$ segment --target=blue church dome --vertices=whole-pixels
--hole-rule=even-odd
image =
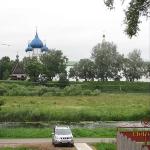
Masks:
[[[46,43],[41,49],[41,52],[47,52],[49,50],[47,46],[46,47]]]
[[[39,38],[37,32],[36,33],[35,38],[32,40],[30,44],[32,48],[42,48],[43,47],[43,43]]]
[[[31,43],[28,43],[28,47],[24,50],[27,52],[34,50],[33,49],[30,44]]]

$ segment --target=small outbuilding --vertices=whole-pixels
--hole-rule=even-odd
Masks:
[[[17,54],[16,58],[16,62],[12,70],[12,72],[11,77],[10,75],[11,80],[26,80],[26,76],[27,78],[25,71],[23,67],[20,63],[19,61],[19,57]]]

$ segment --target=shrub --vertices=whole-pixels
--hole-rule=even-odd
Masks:
[[[96,96],[101,94],[101,90],[97,89],[95,89],[92,93],[92,95]]]
[[[6,88],[2,87],[0,87],[0,96],[2,96],[7,92]]]
[[[81,85],[70,85],[72,86],[68,86],[64,88],[64,94],[70,96],[82,95],[82,89]]]
[[[48,92],[48,88],[46,87],[41,87],[38,92],[38,95],[41,96],[46,93]]]
[[[92,95],[92,91],[87,89],[88,90],[83,90],[82,93],[82,95],[87,95],[88,96]]]
[[[0,99],[0,106],[4,105],[5,103],[4,99]]]
[[[34,96],[38,95],[38,91],[37,90],[33,88],[29,88],[22,86],[18,86],[18,87],[8,90],[9,91],[5,94],[8,96]]]

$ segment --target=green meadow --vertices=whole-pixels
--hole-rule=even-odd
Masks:
[[[20,127],[18,128],[0,128],[0,138],[32,138],[49,138],[51,137],[52,129],[50,128],[26,128]],[[72,129],[73,136],[78,138],[83,137],[87,137],[104,138],[105,136],[105,138],[109,137],[107,138],[115,137],[116,135],[116,129],[114,128],[97,128],[93,129],[83,128],[74,128],[76,129]]]
[[[120,94],[116,93],[115,94],[109,93],[101,93],[100,95],[96,96],[40,96],[42,97],[36,96],[1,96],[0,99],[1,104],[0,107],[0,121],[3,122],[7,121],[8,122],[25,122],[30,121],[28,122],[47,121],[64,121],[68,122],[91,121],[129,121],[140,120],[146,117],[150,117],[150,94],[132,93],[125,94],[125,93]]]
[[[97,149],[95,150],[116,150],[117,148],[116,149],[116,144],[102,143],[98,143],[93,146]]]

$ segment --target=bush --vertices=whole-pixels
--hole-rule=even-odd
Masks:
[[[101,94],[101,90],[97,89],[93,91],[92,94],[92,95],[96,96]]]
[[[64,94],[68,96],[71,96],[82,95],[82,89],[81,85],[70,85],[72,86],[68,86],[64,88]]]
[[[0,99],[0,106],[4,105],[5,103],[4,99]]]
[[[92,91],[90,90],[83,90],[82,93],[82,95],[87,95],[88,96],[92,95]]]
[[[6,94],[8,96],[37,96],[38,95],[38,91],[36,89],[29,87],[31,88],[28,88],[23,86],[19,86],[15,88],[13,88],[9,90],[8,91]]]
[[[2,96],[7,92],[6,88],[2,87],[0,87],[0,96]]]
[[[46,93],[48,92],[48,88],[46,87],[41,87],[38,92],[38,95],[41,96]]]
[[[43,96],[59,96],[63,95],[63,93],[61,89],[57,87],[49,87],[48,90],[48,92],[44,93]]]

